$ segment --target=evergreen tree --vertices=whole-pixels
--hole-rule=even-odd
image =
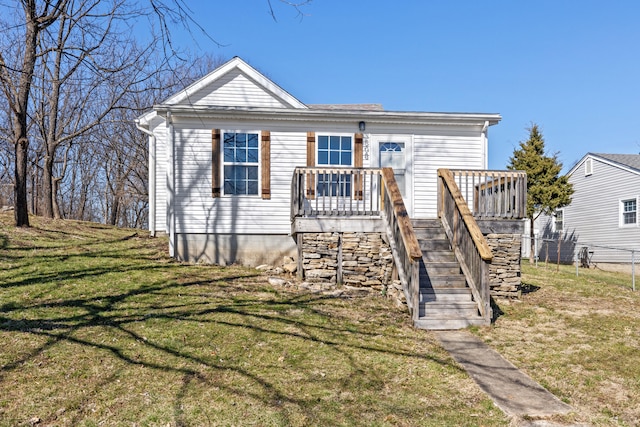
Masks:
[[[529,140],[519,143],[519,149],[515,149],[507,169],[514,170],[524,170],[527,174],[527,216],[530,222],[530,240],[531,244],[530,261],[533,261],[534,247],[534,222],[540,214],[552,215],[556,210],[570,204],[574,186],[568,180],[568,176],[560,176],[562,164],[557,157],[557,153],[550,156],[545,154],[545,144],[543,136],[536,123],[529,128]]]

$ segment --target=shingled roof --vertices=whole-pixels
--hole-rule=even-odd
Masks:
[[[367,104],[308,104],[307,106],[312,109],[325,110],[340,110],[363,111],[384,111],[381,104],[374,104],[371,103]]]
[[[593,153],[594,156],[597,156],[615,163],[640,171],[640,154],[613,154]]]

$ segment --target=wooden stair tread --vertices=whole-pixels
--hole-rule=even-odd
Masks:
[[[485,326],[489,324],[486,320],[480,317],[476,318],[458,317],[454,318],[421,318],[414,322],[414,326],[417,328],[432,330],[447,330],[462,329],[471,326]]]
[[[420,274],[419,304],[418,309],[419,318],[414,325],[419,328],[439,330],[464,328],[473,325],[486,325],[486,320],[479,314],[477,303],[473,301],[471,289],[467,285],[466,280],[456,259],[439,219],[430,219],[426,220],[413,220],[412,222],[422,254]]]

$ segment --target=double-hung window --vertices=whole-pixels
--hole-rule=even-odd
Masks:
[[[258,195],[259,183],[259,133],[239,132],[225,132],[223,134],[223,173],[224,195]]]
[[[556,232],[563,232],[564,230],[564,210],[562,209],[557,209],[554,214],[553,231]]]
[[[317,141],[317,161],[318,167],[328,166],[345,167],[351,167],[353,164],[353,140],[352,136],[329,135],[319,135]],[[351,174],[329,173],[327,174],[319,174],[318,178],[317,193],[321,196],[351,196]]]
[[[622,226],[632,226],[638,224],[638,220],[637,199],[632,199],[621,200],[620,204],[621,216],[620,221]]]

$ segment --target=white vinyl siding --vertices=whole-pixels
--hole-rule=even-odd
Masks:
[[[155,166],[155,192],[156,196],[155,207],[155,231],[160,232],[168,232],[166,221],[167,217],[167,165],[168,157],[167,149],[166,126],[164,121],[158,118],[153,121],[151,128],[155,136],[156,165]]]
[[[290,199],[291,183],[294,167],[304,165],[306,161],[306,132],[271,132],[271,199],[265,200],[259,197],[232,197],[211,198],[211,175],[212,171],[211,144],[211,127],[198,129],[179,129],[176,124],[176,194],[175,199],[176,233],[258,234],[288,234],[290,230]]]
[[[245,107],[282,108],[287,107],[283,103],[272,94],[265,90],[250,79],[239,70],[233,70],[220,78],[209,86],[204,87],[192,95],[188,101],[188,105],[224,106]]]
[[[629,189],[640,189],[640,174],[634,173],[593,158],[592,165],[592,175],[586,176],[578,169],[568,178],[575,188],[571,204],[564,208],[565,234],[571,236],[582,244],[623,248],[640,250],[640,227],[629,226],[621,228],[621,200],[637,199],[637,195],[629,194]],[[630,254],[623,252],[594,248],[593,262],[629,262]]]
[[[306,143],[307,131],[312,131],[319,135],[348,135],[348,125],[330,123],[316,127],[306,123],[279,123],[277,129],[271,129],[271,199],[265,201],[259,197],[211,197],[212,152],[211,129],[238,129],[269,130],[269,123],[247,122],[221,122],[174,117],[174,131],[176,156],[175,175],[176,186],[175,191],[176,233],[260,234],[290,234],[290,219],[291,181],[295,166],[306,166]],[[410,174],[407,184],[407,197],[413,206],[412,218],[436,218],[437,168],[482,169],[484,165],[483,139],[479,127],[429,127],[413,129],[414,133],[399,134],[396,129],[382,128],[378,134],[372,125],[365,144],[375,140],[388,139],[388,135],[398,135],[407,141],[407,168],[416,172]],[[166,183],[158,184],[158,194],[158,229],[164,224]],[[371,156],[363,162],[365,167],[370,166]],[[158,143],[158,156],[162,156],[160,147],[166,145]]]
[[[562,211],[563,225],[564,231],[560,232],[557,228],[557,214],[549,215],[542,214],[535,220],[534,229],[538,239],[537,246],[539,260],[543,262],[550,262],[555,263],[558,259],[558,249],[560,252],[560,263],[572,263],[575,258],[575,251],[581,248],[575,244],[576,236],[566,231],[568,225],[565,221],[566,216],[565,209],[561,209],[557,211]],[[527,233],[523,241],[525,245],[529,245],[529,234]]]
[[[437,168],[462,169],[482,169],[484,165],[483,141],[479,130],[476,132],[459,130],[457,135],[450,130],[446,136],[426,135],[415,135],[413,147],[413,168],[414,172],[413,182],[413,212],[415,218],[437,218]]]

